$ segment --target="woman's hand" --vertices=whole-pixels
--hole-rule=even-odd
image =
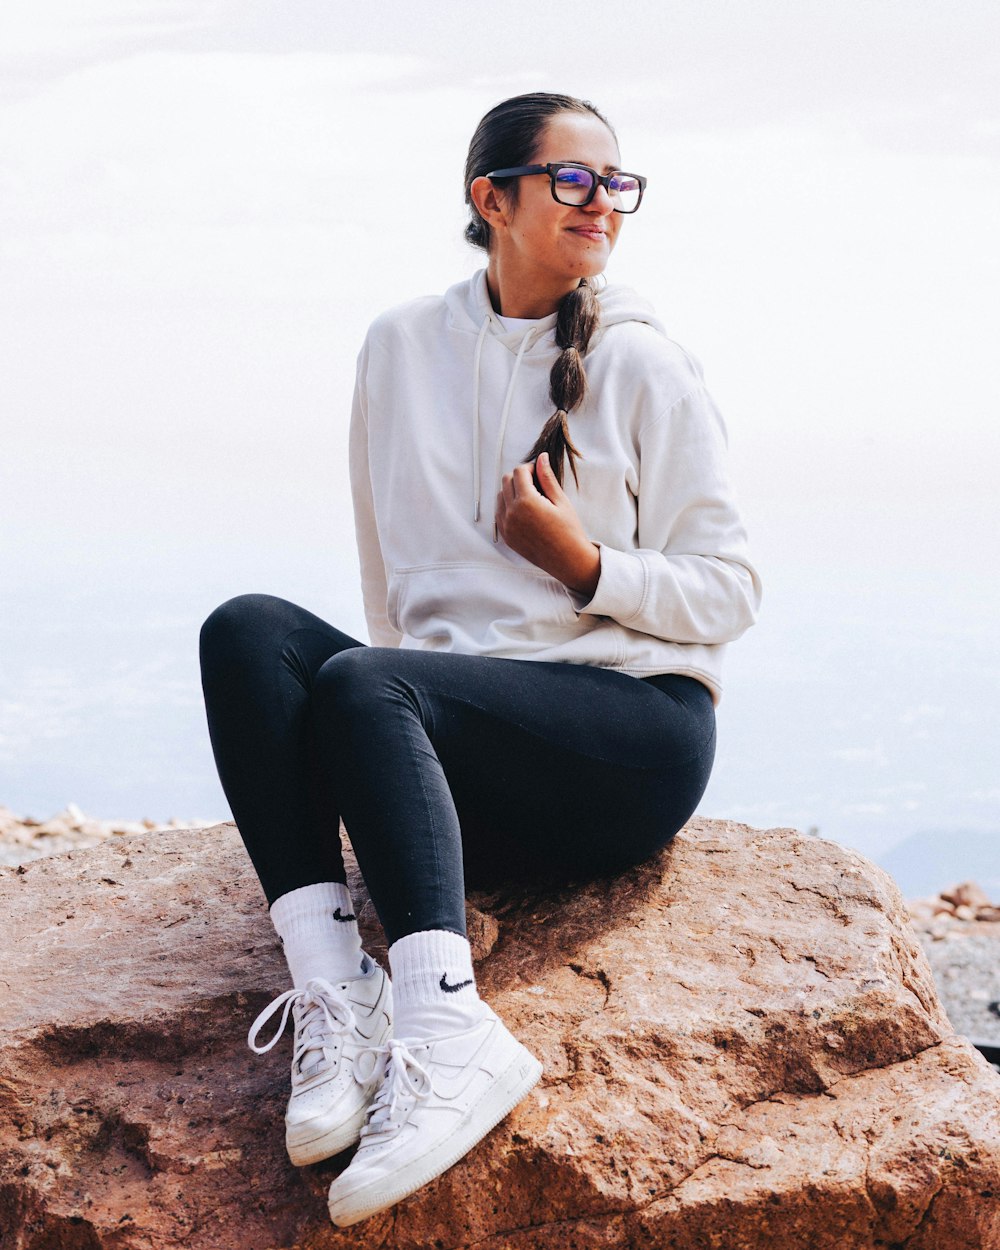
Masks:
[[[548,454],[542,452],[535,461],[534,470],[541,493],[533,481],[531,464],[518,465],[512,473],[503,475],[501,493],[497,496],[496,519],[499,534],[511,549],[562,582],[570,589],[591,598],[595,593],[600,573],[600,548],[587,538],[578,514],[562,489],[550,466]]]

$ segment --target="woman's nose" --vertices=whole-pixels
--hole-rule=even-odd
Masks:
[[[601,182],[597,187],[594,196],[590,202],[586,207],[598,214],[605,215],[613,211],[614,207],[614,201],[605,185]]]

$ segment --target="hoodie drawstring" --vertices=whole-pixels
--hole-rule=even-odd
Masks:
[[[483,322],[477,339],[474,358],[473,407],[473,490],[474,498],[473,521],[478,524],[480,517],[480,444],[479,421],[480,393],[480,365],[483,343],[492,317],[488,314]]]
[[[482,349],[486,333],[493,315],[488,313],[480,330],[476,345],[474,361],[473,437],[473,458],[474,500],[473,521],[478,523],[481,514],[480,455],[480,369]],[[494,494],[500,490],[502,458],[505,434],[513,398],[515,384],[522,359],[529,344],[540,336],[538,331],[528,330],[521,339],[506,392],[497,440],[494,474]],[[498,540],[497,524],[494,520],[493,533],[494,543]]]

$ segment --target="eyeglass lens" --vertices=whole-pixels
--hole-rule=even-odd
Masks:
[[[591,197],[595,183],[595,176],[589,169],[566,167],[555,170],[554,183],[557,200],[566,205],[584,204]],[[612,175],[608,189],[615,209],[624,212],[634,211],[639,202],[641,190],[638,180],[631,175],[620,173]]]

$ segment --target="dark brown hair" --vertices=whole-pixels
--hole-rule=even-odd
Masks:
[[[465,169],[465,199],[472,215],[464,233],[467,241],[489,253],[492,240],[490,226],[479,214],[471,198],[471,182],[492,170],[531,164],[549,120],[560,113],[569,112],[595,116],[615,135],[608,120],[588,101],[553,93],[530,93],[505,100],[489,111],[481,120],[470,143]],[[585,398],[587,383],[583,360],[600,318],[600,306],[594,289],[586,278],[560,301],[557,314],[556,343],[562,349],[550,373],[550,397],[556,410],[546,423],[526,459],[533,460],[543,451],[549,454],[552,469],[562,484],[566,457],[577,485],[576,457],[580,455],[569,434],[567,414]],[[516,178],[492,180],[516,206],[519,182]]]

